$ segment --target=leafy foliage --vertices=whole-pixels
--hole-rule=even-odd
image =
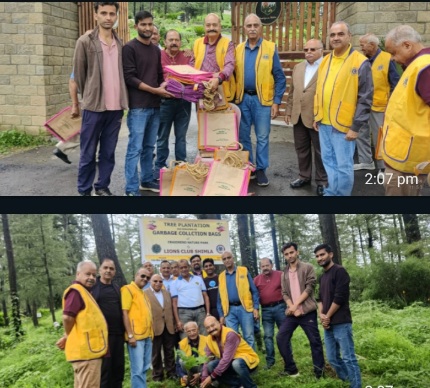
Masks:
[[[0,131],[0,154],[2,154],[17,148],[26,148],[33,147],[51,144],[51,139],[41,132],[38,136],[34,136],[21,131],[15,130],[10,130],[6,131]]]

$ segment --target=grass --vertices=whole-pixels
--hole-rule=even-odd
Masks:
[[[46,134],[41,132],[40,134],[36,136],[28,134],[25,132],[21,131],[15,130],[0,131],[0,155],[15,152],[19,150],[28,149],[33,148],[39,146],[52,144],[50,137],[46,136]]]
[[[352,303],[354,339],[362,375],[363,386],[389,386],[410,388],[430,386],[430,309],[417,304],[402,310],[395,310],[382,303],[374,302]],[[40,321],[40,327],[34,328],[28,318],[24,319],[25,338],[20,342],[15,342],[8,328],[0,328],[0,382],[2,387],[25,388],[59,388],[73,386],[72,367],[65,361],[64,354],[55,347],[55,343],[63,331],[54,329],[47,313]],[[294,380],[286,377],[277,377],[283,366],[278,352],[275,367],[268,371],[262,370],[265,363],[264,355],[260,354],[261,361],[259,370],[255,376],[255,380],[258,386],[268,388],[279,387],[332,388],[349,386],[336,378],[328,377],[318,381],[314,378],[309,344],[303,332],[299,327],[294,334],[292,342],[294,356],[301,375]],[[174,382],[153,383],[148,372],[148,388],[172,388],[180,386]],[[130,388],[130,375],[127,355],[124,388]]]

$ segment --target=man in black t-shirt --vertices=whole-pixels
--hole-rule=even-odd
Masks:
[[[350,278],[345,268],[333,262],[333,252],[331,246],[327,244],[323,244],[316,247],[314,251],[318,265],[322,267],[324,272],[319,281],[320,288],[318,302],[320,320],[324,328],[324,335],[327,359],[336,372],[339,378],[345,381],[349,381],[351,388],[361,388],[361,373],[355,353],[352,331],[352,321],[351,312],[349,306],[349,290]]]
[[[113,260],[107,258],[102,261],[99,271],[100,276],[91,291],[94,298],[97,302],[107,322],[109,335],[108,342],[109,349],[108,353],[108,357],[103,358],[102,362],[101,381],[101,388],[121,388],[124,377],[124,335],[125,331],[123,323],[121,303],[120,288],[112,282],[115,276],[116,270],[115,264]]]
[[[219,315],[217,309],[218,287],[219,285],[218,276],[216,273],[216,269],[214,264],[214,260],[210,258],[203,260],[203,268],[207,275],[207,276],[203,278],[207,289],[207,294],[209,298],[210,302],[210,314],[215,317],[219,320]]]

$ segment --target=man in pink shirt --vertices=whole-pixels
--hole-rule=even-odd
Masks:
[[[286,317],[285,314],[286,305],[282,294],[281,279],[284,272],[273,270],[273,261],[267,257],[260,260],[261,274],[254,278],[254,283],[258,290],[260,299],[260,303],[262,307],[262,318],[264,333],[264,339],[266,350],[266,368],[269,369],[275,364],[275,351],[273,341],[275,322],[279,330]]]
[[[311,264],[300,261],[298,247],[296,243],[291,242],[286,244],[281,248],[285,259],[286,265],[282,278],[282,287],[283,297],[288,307],[285,313],[287,316],[277,335],[277,342],[279,350],[284,360],[285,365],[283,374],[293,377],[297,377],[299,373],[293,357],[291,345],[291,339],[295,329],[299,326],[303,329],[310,343],[315,375],[318,379],[322,377],[325,364],[322,343],[317,322],[317,305],[315,297],[316,276],[314,268]]]

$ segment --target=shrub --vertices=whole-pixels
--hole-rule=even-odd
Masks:
[[[399,274],[399,291],[407,304],[417,301],[428,302],[430,301],[430,267],[427,260],[412,258],[400,263],[398,266]]]
[[[0,154],[4,153],[13,148],[33,147],[37,146],[50,144],[50,138],[42,131],[36,136],[28,134],[26,132],[15,130],[1,131],[0,134]]]
[[[205,28],[202,26],[194,26],[194,31],[198,37],[203,37],[205,34]]]

